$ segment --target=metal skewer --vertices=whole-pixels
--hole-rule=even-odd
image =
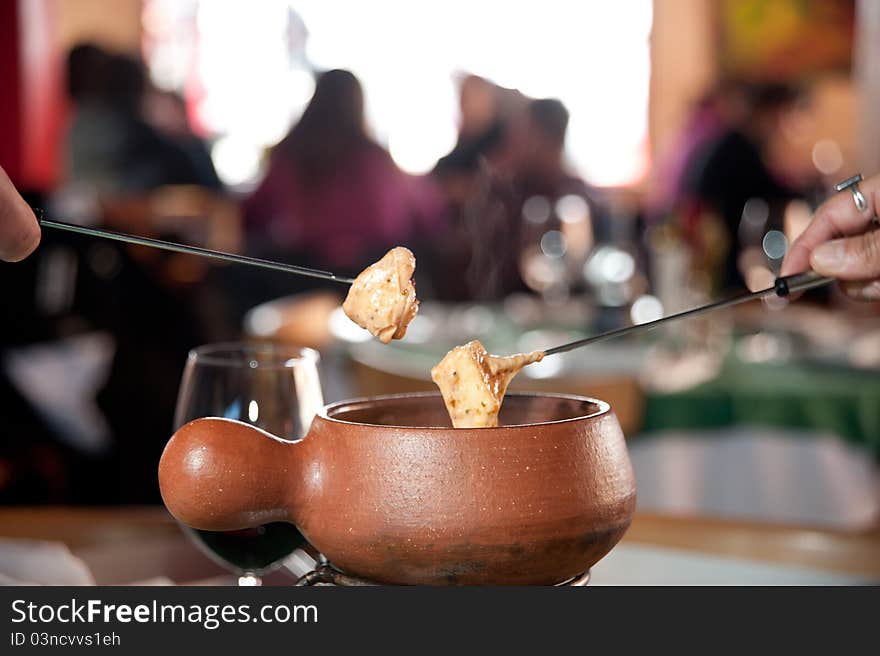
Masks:
[[[698,316],[709,312],[732,306],[755,299],[773,295],[780,297],[785,297],[792,293],[803,291],[831,283],[835,279],[822,276],[812,271],[778,278],[773,287],[753,292],[745,292],[735,296],[702,306],[667,316],[651,321],[611,331],[558,346],[544,351],[545,356],[569,351],[577,348],[634,333],[651,330],[669,322],[688,317]]]
[[[233,263],[259,267],[293,274],[347,284],[353,283],[355,279],[336,275],[330,272],[214,250],[110,231],[45,219],[43,210],[33,208],[41,226],[80,234],[175,252],[200,256]]]

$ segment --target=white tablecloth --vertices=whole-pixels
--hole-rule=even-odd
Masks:
[[[831,436],[755,427],[737,427],[715,431],[658,433],[629,440],[628,444],[637,482],[639,509],[668,513],[712,516],[855,530],[862,529],[880,520],[880,469],[868,451]]]

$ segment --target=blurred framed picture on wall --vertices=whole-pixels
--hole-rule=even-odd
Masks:
[[[832,72],[848,72],[851,66],[854,28],[855,0],[721,0],[718,4],[719,62],[722,73],[727,77],[757,82],[771,82],[810,78],[820,74]]]

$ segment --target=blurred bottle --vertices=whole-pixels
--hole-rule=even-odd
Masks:
[[[660,301],[666,313],[674,313],[685,309],[690,301],[687,284],[691,271],[692,261],[691,252],[674,222],[668,222],[650,230],[648,241],[650,275],[654,294]]]

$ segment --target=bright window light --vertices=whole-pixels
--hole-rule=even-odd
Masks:
[[[249,3],[189,0],[197,18],[198,54],[194,56],[196,76],[186,81],[198,94],[198,115],[201,123],[215,135],[230,136],[258,151],[278,140],[301,111],[313,88],[304,74],[308,64],[318,69],[347,68],[354,72],[364,84],[368,122],[375,137],[387,146],[400,167],[417,174],[429,170],[455,143],[458,114],[456,79],[462,73],[472,73],[535,98],[556,97],[563,101],[571,113],[567,154],[575,170],[596,185],[623,185],[638,181],[647,171],[647,117],[650,64],[649,39],[652,21],[652,0],[629,0],[625,2],[545,0],[541,2],[450,0],[428,2],[301,0],[263,0]],[[165,83],[181,67],[169,65],[173,57],[155,55]],[[168,0],[151,0],[144,16],[161,26],[156,9]],[[296,50],[301,33],[300,18],[307,32],[304,53]],[[176,14],[186,13],[174,2]]]

